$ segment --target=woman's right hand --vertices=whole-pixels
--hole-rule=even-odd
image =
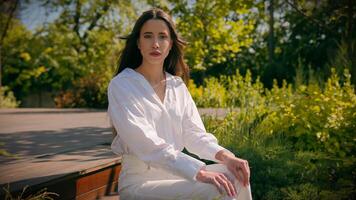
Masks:
[[[220,193],[222,194],[224,193],[223,190],[225,190],[228,195],[232,197],[235,196],[236,196],[236,191],[234,186],[224,173],[215,172],[211,171],[207,171],[204,166],[197,174],[195,179],[201,182],[207,183],[215,185]]]

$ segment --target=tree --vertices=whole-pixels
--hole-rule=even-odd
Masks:
[[[231,62],[241,50],[242,48],[249,47],[253,42],[250,34],[254,29],[254,19],[249,17],[254,7],[258,4],[253,1],[220,0],[212,1],[205,0],[192,2],[188,1],[183,1],[171,0],[172,12],[177,22],[177,27],[182,36],[189,42],[186,52],[186,57],[188,64],[192,69],[193,74],[200,73],[202,78],[207,70],[223,63]]]
[[[125,23],[131,24],[132,19],[135,15],[136,9],[132,6],[130,1],[85,1],[81,0],[71,1],[65,1],[57,0],[46,5],[50,8],[61,9],[62,11],[60,17],[50,26],[45,31],[45,37],[53,49],[51,57],[57,62],[59,67],[53,69],[53,77],[57,77],[56,84],[51,87],[61,92],[58,97],[59,101],[70,94],[73,96],[71,105],[65,105],[57,101],[58,104],[71,107],[105,107],[107,103],[106,96],[106,87],[116,68],[116,63],[117,55],[123,44],[118,39],[119,36],[127,33],[127,29],[123,28]]]
[[[7,40],[7,57],[5,65],[11,66],[6,72],[6,83],[10,84],[10,87],[15,89],[16,96],[23,98],[30,93],[38,93],[40,96],[42,92],[47,91],[52,93],[60,98],[67,93],[77,94],[72,98],[75,103],[70,106],[91,107],[102,107],[106,105],[106,86],[111,78],[116,68],[117,55],[122,46],[122,42],[118,40],[118,36],[126,34],[129,27],[125,24],[132,24],[133,19],[136,14],[136,10],[132,5],[130,1],[99,1],[76,0],[69,1],[61,0],[55,1],[43,1],[43,6],[50,10],[60,12],[59,16],[55,21],[36,30],[34,34],[30,33],[24,38],[28,31],[23,28],[18,28],[19,34],[13,34],[17,31],[11,33],[12,37]],[[94,90],[86,95],[83,94],[89,90]],[[18,40],[22,43],[11,43]],[[24,27],[20,23],[18,27]],[[94,82],[89,80],[97,80]]]
[[[33,67],[32,64],[33,60],[30,53],[31,49],[32,38],[33,36],[31,32],[26,29],[18,20],[12,18],[11,27],[9,30],[9,34],[4,38],[2,46],[3,52],[2,50],[3,78],[3,84],[8,86],[14,92],[17,99],[21,99],[22,96],[28,93],[28,90],[31,84],[32,83],[27,82],[36,74],[36,67]]]
[[[280,85],[285,78],[289,83],[293,81],[296,69],[300,65],[306,72],[310,69],[316,72],[321,80],[329,75],[332,67],[336,68],[340,76],[347,67],[352,74],[353,83],[355,83],[356,71],[355,73],[356,45],[356,30],[354,23],[356,17],[355,13],[355,5],[346,0],[338,1],[319,1],[303,0],[299,1],[291,0],[286,1],[270,0],[259,11],[259,15],[256,15],[256,31],[252,32],[252,38],[254,38],[254,43],[250,46],[254,49],[253,53],[246,49],[240,52],[237,56],[240,61],[239,66],[251,66],[253,72],[262,76],[263,83],[268,87],[272,86],[273,79],[277,79]]]
[[[14,0],[16,1],[1,1],[0,4],[0,15],[2,19],[3,20],[0,20],[0,45],[0,89],[2,86],[2,49],[4,40],[7,35],[11,23],[15,12],[17,9],[19,2],[19,0]]]
[[[295,49],[293,54],[300,57],[304,60],[304,66],[310,66],[312,69],[324,72],[323,74],[329,75],[332,67],[336,68],[340,76],[346,67],[352,73],[353,84],[355,82],[356,75],[353,71],[355,70],[356,45],[355,41],[356,37],[355,33],[356,29],[352,24],[356,17],[353,13],[355,9],[355,5],[346,0],[338,1],[329,1],[287,1],[285,6],[289,6],[291,10],[289,14],[285,17],[295,25],[291,27],[292,36],[289,44],[286,42],[288,50],[293,45],[299,47],[296,52]],[[341,44],[346,43],[346,53],[342,59],[337,58],[342,54],[343,48]],[[344,62],[334,62],[337,60],[344,60]],[[287,53],[294,51],[291,49]]]

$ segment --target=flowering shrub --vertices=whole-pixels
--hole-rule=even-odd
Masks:
[[[17,101],[13,93],[8,87],[4,86],[3,86],[1,87],[0,88],[0,108],[14,108],[18,107],[18,106],[20,102]]]
[[[242,157],[248,160],[252,169],[251,181],[254,198],[259,199],[349,199],[356,194],[354,182],[355,178],[356,128],[356,97],[353,86],[350,81],[350,73],[346,70],[342,78],[338,77],[334,71],[323,86],[314,83],[293,85],[284,82],[280,88],[275,81],[272,89],[264,89],[258,78],[254,83],[249,72],[243,77],[238,72],[233,76],[210,80],[205,83],[220,83],[216,86],[206,84],[206,87],[217,88],[224,86],[225,90],[214,90],[223,94],[214,96],[220,107],[225,105],[227,109],[234,108],[222,119],[205,116],[204,120],[207,130],[215,135],[221,144]],[[192,95],[202,107],[216,107],[217,104],[207,100],[204,92],[211,90],[206,88],[193,88]],[[203,92],[200,96],[194,92]]]
[[[90,74],[89,76],[81,78],[73,83],[73,88],[65,91],[59,94],[55,98],[55,102],[57,107],[62,108],[72,108],[76,107],[93,108],[107,108],[107,95],[106,90],[108,83],[108,79],[106,79],[100,75],[94,74]]]
[[[196,87],[195,83],[191,80],[190,79],[189,86],[188,86],[192,96],[196,103],[198,107],[202,107],[205,105],[209,105],[212,107],[226,107],[227,105],[227,91],[225,87],[215,78],[210,78],[205,80],[205,83],[206,87]]]

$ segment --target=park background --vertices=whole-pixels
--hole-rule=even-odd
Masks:
[[[196,1],[174,0],[125,0],[121,1],[87,0],[15,0],[1,1],[0,34],[0,104],[2,108],[17,107],[107,108],[107,85],[115,72],[119,53],[125,42],[118,37],[127,35],[141,12],[153,6],[161,7],[173,15],[179,33],[188,43],[185,53],[186,61],[191,69],[190,91],[198,107],[224,108],[230,111],[224,118],[204,116],[204,122],[207,130],[215,135],[221,144],[240,156],[248,160],[252,169],[251,181],[254,199],[352,199],[356,194],[355,184],[356,176],[355,156],[356,128],[356,98],[354,85],[356,81],[356,6],[352,0],[333,1],[329,0],[254,0],[206,0]],[[34,27],[30,17],[37,13],[40,22]],[[38,15],[39,10],[46,11]]]

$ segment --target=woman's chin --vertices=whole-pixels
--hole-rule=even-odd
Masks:
[[[162,64],[163,66],[164,61],[165,60],[160,57],[160,58],[155,57],[157,58],[154,58],[146,59],[147,63],[151,64],[156,65]]]

